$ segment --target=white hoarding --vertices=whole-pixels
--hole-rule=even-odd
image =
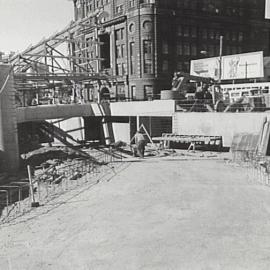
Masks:
[[[249,53],[233,55],[226,56],[222,57],[222,79],[225,80],[243,79],[248,78],[257,78],[264,77],[263,62],[263,52],[252,52],[254,53]]]
[[[223,56],[221,62],[221,80],[231,80],[249,78],[255,78],[264,77],[263,60],[263,52],[255,52],[242,54]],[[215,57],[211,58],[208,58],[196,60],[192,60],[191,63],[190,74],[193,75],[205,77],[210,77],[216,80],[220,79],[219,78],[220,64],[220,57]]]
[[[219,77],[219,59],[218,57],[214,57],[212,58],[208,58],[196,60],[192,60],[191,63],[190,69],[190,74],[192,75],[204,77],[209,77],[217,80]]]
[[[270,19],[270,0],[266,0],[265,3],[265,17],[266,19]]]

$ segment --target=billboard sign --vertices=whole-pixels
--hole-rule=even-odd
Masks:
[[[256,52],[242,54],[230,55],[221,57],[221,80],[230,80],[250,78],[257,78],[264,77],[263,58],[263,53],[262,51]],[[220,64],[220,57],[214,57],[212,58],[208,58],[196,60],[192,60],[191,63],[190,74],[192,75],[206,77],[210,77],[216,80],[219,80]]]
[[[219,76],[219,57],[211,57],[213,58],[208,58],[196,60],[192,60],[191,63],[190,69],[190,74],[192,75],[204,77],[208,77],[218,80]]]
[[[265,3],[265,17],[266,19],[270,19],[270,0],[266,0]]]
[[[257,78],[264,77],[263,58],[263,52],[261,51],[259,52],[246,53],[244,54],[230,55],[222,57],[222,79],[225,80],[243,79],[252,78]]]

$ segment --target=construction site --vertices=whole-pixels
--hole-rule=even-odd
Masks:
[[[91,1],[73,1],[75,19],[63,29],[20,52],[12,55],[0,64],[0,269],[16,270],[35,269],[190,269],[269,269],[270,158],[270,72],[269,57],[263,48],[254,47],[252,51],[223,55],[225,34],[219,33],[217,41],[218,56],[201,59],[189,59],[190,73],[185,66],[187,61],[160,76],[159,48],[166,54],[166,46],[151,45],[149,41],[152,34],[158,39],[159,17],[170,14],[169,10],[159,11],[165,7],[152,1],[131,1],[120,9],[121,4],[108,1],[91,11]],[[154,17],[157,27],[151,24]],[[113,16],[111,10],[117,11]]]

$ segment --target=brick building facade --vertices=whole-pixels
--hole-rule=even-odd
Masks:
[[[75,19],[79,20],[96,13],[99,23],[99,28],[92,27],[94,19],[89,24],[85,23],[75,38],[88,42],[81,48],[75,45],[73,49],[76,54],[87,58],[101,57],[103,61],[97,60],[91,61],[91,65],[97,72],[104,70],[117,77],[117,82],[111,88],[111,95],[120,98],[127,98],[133,100],[140,100],[152,98],[159,98],[159,94],[162,89],[170,89],[173,71],[180,70],[189,72],[190,60],[199,58],[217,56],[219,52],[219,41],[221,34],[223,38],[223,55],[263,50],[265,56],[270,55],[269,38],[270,22],[264,19],[264,0],[123,0],[74,0]],[[87,67],[88,63],[81,61],[81,65]],[[102,44],[90,43],[97,40]]]

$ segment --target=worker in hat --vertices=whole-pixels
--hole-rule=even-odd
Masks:
[[[143,134],[138,130],[135,135],[135,141],[137,148],[137,152],[139,156],[139,157],[143,158],[144,156],[145,146],[146,142]]]

